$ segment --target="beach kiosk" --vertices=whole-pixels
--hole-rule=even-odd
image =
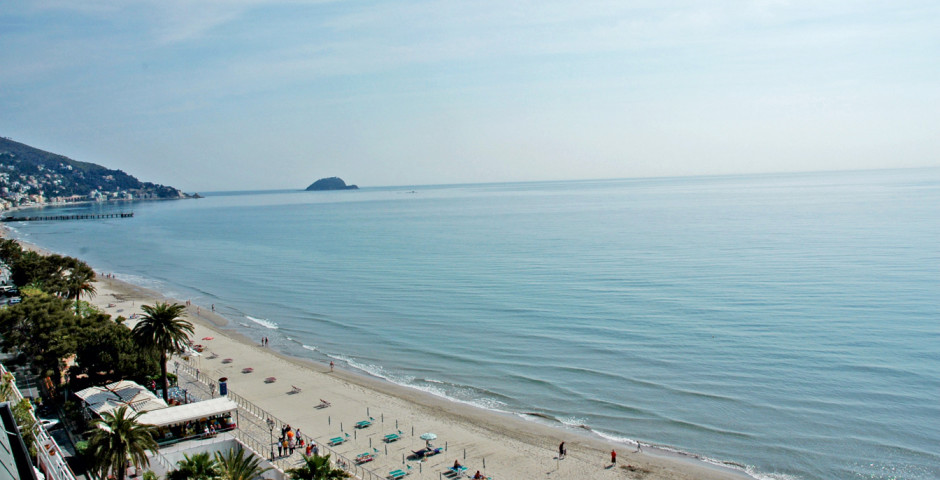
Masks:
[[[220,397],[209,400],[165,408],[148,412],[137,418],[139,423],[154,425],[157,429],[156,437],[159,445],[163,446],[186,440],[212,437],[218,433],[235,429],[237,425],[235,416],[238,404],[228,398]]]

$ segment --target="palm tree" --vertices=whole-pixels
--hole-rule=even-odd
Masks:
[[[90,298],[96,294],[96,289],[93,283],[95,276],[94,270],[82,262],[76,261],[70,271],[66,281],[66,297],[71,300],[75,301],[76,314],[80,316],[80,297],[86,293]]]
[[[220,471],[218,462],[210,457],[209,452],[204,452],[191,455],[184,455],[184,459],[177,462],[179,468],[171,472],[167,476],[167,480],[212,480],[218,478]]]
[[[160,363],[163,392],[163,399],[168,402],[167,357],[168,353],[181,351],[183,347],[189,339],[189,335],[194,333],[193,324],[181,318],[185,309],[184,305],[163,303],[158,302],[155,306],[145,305],[141,307],[145,314],[134,327],[132,333],[141,345],[149,346],[156,349],[160,355]]]
[[[129,414],[127,406],[122,406],[112,412],[104,412],[101,419],[95,420],[92,424],[94,428],[89,439],[88,453],[94,460],[94,470],[103,478],[110,472],[116,475],[117,480],[125,480],[127,465],[129,461],[137,468],[150,466],[146,451],[156,454],[158,447],[153,435],[154,426],[138,423],[137,419],[140,413]]]
[[[286,470],[291,479],[298,480],[336,480],[349,478],[349,474],[341,469],[330,467],[330,454],[323,456],[314,455],[312,456],[304,456],[304,466]]]
[[[220,468],[221,473],[220,478],[223,480],[255,480],[271,468],[260,468],[261,459],[251,455],[245,456],[245,450],[232,448],[224,455],[217,451],[215,456]]]

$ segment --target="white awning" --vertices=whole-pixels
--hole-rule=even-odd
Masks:
[[[100,416],[103,412],[109,412],[125,405],[130,407],[133,411],[142,412],[166,408],[166,403],[157,397],[150,391],[136,383],[131,381],[122,380],[105,386],[90,387],[75,393],[78,397],[82,399],[90,409]]]
[[[237,404],[233,401],[225,397],[220,397],[214,399],[182,405],[165,408],[148,412],[138,417],[138,423],[160,426],[173,425],[193,420],[209,417],[216,416],[233,411],[237,409]]]

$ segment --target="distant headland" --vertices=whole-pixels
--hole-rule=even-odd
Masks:
[[[323,178],[318,180],[306,188],[306,191],[319,191],[342,190],[347,190],[358,189],[358,185],[347,185],[340,177],[331,177],[327,178]]]
[[[41,150],[0,136],[0,211],[18,207],[40,206],[84,202],[100,202],[121,200],[201,198],[197,195],[189,195],[176,188],[142,181],[120,170],[113,170],[93,163],[77,161],[61,155]]]

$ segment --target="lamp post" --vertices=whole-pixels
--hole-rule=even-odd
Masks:
[[[274,421],[269,417],[266,421],[269,427],[271,453],[270,454],[271,461],[273,462],[275,458],[274,455],[274,446],[273,437]]]

